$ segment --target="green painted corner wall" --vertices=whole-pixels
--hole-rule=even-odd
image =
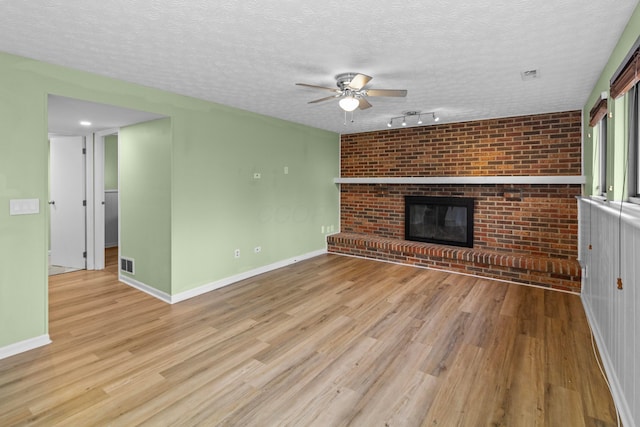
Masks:
[[[47,261],[48,227],[45,214],[47,206],[48,145],[46,127],[35,125],[30,119],[46,124],[46,96],[38,88],[24,84],[18,73],[6,72],[0,59],[0,68],[3,72],[0,81],[0,126],[3,130],[0,143],[0,347],[26,339],[47,334]],[[40,214],[17,216],[9,216],[10,199],[36,198],[40,200]]]
[[[118,190],[118,135],[109,135],[104,138],[104,190]]]
[[[640,35],[640,5],[638,5],[629,20],[623,32],[599,78],[588,98],[583,110],[583,173],[586,177],[585,194],[590,195],[594,193],[594,149],[593,132],[589,124],[589,114],[591,109],[600,98],[602,92],[609,94],[610,80]],[[622,194],[623,172],[621,168],[614,168],[614,164],[622,164],[621,158],[625,155],[627,137],[624,126],[626,107],[625,98],[621,96],[618,100],[608,99],[608,109],[610,116],[607,131],[607,185],[613,185],[613,190],[607,190],[607,200],[621,200]]]
[[[165,293],[171,294],[171,148],[172,141],[171,128],[171,119],[167,118],[121,128],[119,133],[120,147],[120,162],[119,166],[120,178],[119,200],[120,212],[120,234],[119,251],[121,256],[133,259],[135,263],[134,274],[124,273],[123,274]]]
[[[0,52],[0,125],[4,131],[0,145],[0,208],[0,291],[0,348],[47,333],[47,237],[48,233],[47,192],[47,94],[53,94],[151,112],[169,117],[154,130],[162,135],[161,141],[149,137],[149,129],[132,127],[123,130],[120,136],[126,142],[140,137],[141,143],[121,146],[120,160],[124,162],[130,188],[119,188],[123,192],[132,191],[152,204],[133,213],[121,201],[123,227],[131,231],[121,230],[123,250],[136,260],[136,279],[169,294],[175,294],[236,274],[325,248],[325,235],[320,232],[320,226],[339,226],[339,192],[332,180],[339,173],[339,135],[203,101]],[[36,198],[40,200],[40,214],[9,217],[9,199]],[[135,156],[143,156],[142,164],[154,163],[149,175],[135,176]],[[144,240],[157,231],[156,248]],[[159,210],[158,222],[149,221],[150,210]],[[239,260],[230,256],[237,247],[243,252]],[[252,252],[256,245],[263,246],[260,255]],[[254,171],[262,174],[260,180],[253,180]]]

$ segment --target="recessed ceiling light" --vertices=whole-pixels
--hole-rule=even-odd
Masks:
[[[80,125],[85,126],[91,126],[92,123],[88,121],[80,121]]]

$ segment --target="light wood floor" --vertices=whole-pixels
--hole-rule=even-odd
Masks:
[[[105,270],[110,273],[117,275],[118,273],[118,247],[112,247],[110,248],[105,248]]]
[[[189,425],[446,426],[613,426],[615,418],[612,401],[592,354],[589,331],[579,296],[458,275],[326,254],[171,306],[118,282],[113,272],[78,272],[50,277],[50,333],[53,344],[0,361],[0,426],[27,424],[77,426]]]

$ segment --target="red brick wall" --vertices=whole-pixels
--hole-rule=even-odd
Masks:
[[[575,197],[580,194],[580,185],[520,185],[512,187],[505,185],[425,185],[341,184],[341,232],[370,234],[387,238],[404,239],[404,195],[474,197],[474,248],[521,253],[542,256],[551,256],[570,259],[577,257],[577,205]],[[503,193],[520,189],[521,201],[506,200]]]
[[[341,139],[341,177],[410,176],[417,177],[430,176],[554,175],[581,175],[581,111],[573,111],[537,115],[397,129],[366,133],[343,135]]]
[[[391,130],[385,131],[342,135],[341,177],[434,176],[551,175],[581,175],[581,111],[568,112]],[[404,239],[404,195],[414,195],[475,197],[475,248],[572,259],[577,257],[577,204],[575,198],[581,191],[580,185],[439,185],[341,184],[341,231]],[[516,189],[521,198],[505,197],[504,193]]]

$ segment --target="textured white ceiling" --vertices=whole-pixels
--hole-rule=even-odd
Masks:
[[[638,0],[474,0],[462,1],[266,0],[223,1],[197,0],[0,0],[0,50],[207,100],[340,133],[349,133],[386,129],[387,120],[408,110],[435,111],[444,123],[582,108],[636,5]],[[334,100],[318,104],[306,104],[328,93],[293,85],[298,82],[334,87],[334,75],[345,72],[359,72],[374,76],[368,88],[408,89],[407,98],[369,98],[374,108],[355,112],[353,123],[344,124],[344,115]],[[538,69],[541,77],[526,82],[521,79],[521,71]]]

